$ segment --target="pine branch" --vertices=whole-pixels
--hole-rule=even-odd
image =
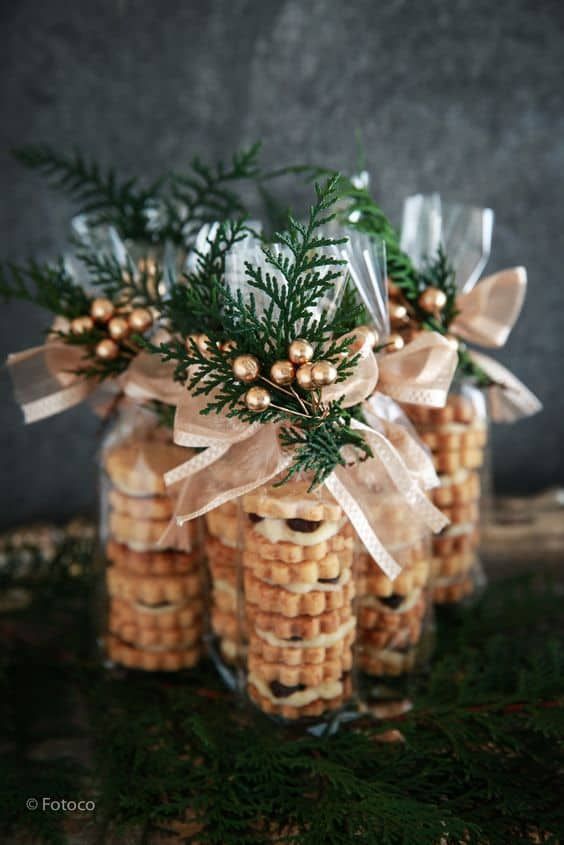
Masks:
[[[81,247],[77,253],[78,259],[83,262],[89,274],[89,281],[118,307],[140,307],[155,308],[161,312],[163,304],[161,293],[161,284],[163,280],[163,272],[161,267],[155,264],[149,265],[147,261],[142,260],[136,265],[129,256],[125,267],[113,256]]]
[[[52,313],[70,319],[88,313],[89,301],[82,287],[75,283],[71,276],[65,268],[63,259],[59,259],[55,265],[40,264],[31,259],[25,266],[9,263],[0,266],[0,296],[6,303],[15,299],[27,301],[44,308]]]
[[[146,210],[149,201],[160,194],[162,179],[157,180],[146,188],[142,188],[136,179],[120,180],[112,168],[104,171],[97,162],[87,160],[78,150],[69,155],[59,153],[47,144],[18,147],[12,151],[17,160],[26,167],[43,175],[52,187],[67,195],[78,204],[80,213],[93,214],[98,223],[107,223],[115,226],[123,237],[142,241],[151,239]]]

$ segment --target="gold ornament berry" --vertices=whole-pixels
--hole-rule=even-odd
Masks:
[[[420,295],[418,299],[419,306],[428,313],[433,313],[440,312],[446,305],[447,301],[447,297],[444,291],[434,287],[427,287]]]
[[[299,367],[296,372],[296,381],[301,388],[307,391],[313,390],[315,386],[313,381],[312,372],[312,364],[307,363]]]
[[[388,337],[387,343],[385,349],[386,353],[396,352],[400,350],[405,347],[405,342],[403,338],[400,334],[396,333],[391,333]]]
[[[111,318],[108,324],[108,332],[111,338],[116,341],[123,340],[128,334],[130,329],[128,321],[123,317],[117,316]]]
[[[237,356],[233,361],[232,366],[233,374],[237,380],[247,383],[254,381],[259,376],[260,368],[259,361],[254,355],[247,354]]]
[[[392,326],[399,327],[409,324],[409,318],[406,307],[403,304],[391,302],[389,306],[389,313]]]
[[[205,356],[209,354],[212,346],[212,341],[205,333],[201,333],[193,336],[196,343],[201,354]]]
[[[106,323],[110,320],[114,313],[114,307],[111,301],[106,298],[97,298],[91,303],[90,313],[91,317],[97,322]]]
[[[327,386],[334,383],[337,379],[338,373],[337,369],[334,364],[329,361],[322,360],[317,362],[312,365],[311,373],[312,381],[316,387],[320,387]]]
[[[71,321],[70,329],[72,333],[78,335],[91,331],[94,327],[94,322],[90,316],[83,316],[75,318]]]
[[[116,359],[119,354],[119,347],[112,339],[106,338],[98,343],[95,351],[97,357],[103,360],[110,361]]]
[[[257,412],[265,411],[269,406],[271,402],[271,397],[269,392],[261,387],[255,386],[250,388],[245,395],[245,404],[250,411]]]
[[[235,340],[231,339],[220,344],[220,350],[225,353],[231,353],[236,349],[237,345]]]
[[[314,353],[312,345],[306,340],[302,338],[298,338],[290,344],[288,352],[289,358],[292,363],[300,366],[308,363],[312,360]]]
[[[290,360],[277,360],[272,366],[270,370],[270,377],[274,383],[280,386],[291,384],[295,376],[294,366]]]
[[[401,290],[388,276],[387,282],[387,286],[388,294],[389,298],[393,299],[397,299],[401,297]]]
[[[153,326],[153,317],[150,311],[145,308],[134,308],[128,316],[128,322],[131,330],[138,333],[143,333]]]
[[[369,344],[372,349],[377,345],[379,338],[376,330],[368,326],[359,326],[354,329],[354,339],[352,343],[348,348],[348,354],[353,355],[359,352],[363,348],[365,344]]]

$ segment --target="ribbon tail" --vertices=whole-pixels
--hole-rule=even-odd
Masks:
[[[401,573],[401,567],[389,553],[375,533],[368,518],[358,503],[358,498],[351,492],[346,483],[341,480],[334,470],[325,481],[325,485],[344,511],[370,555],[390,580],[394,580]]]
[[[363,431],[365,438],[375,455],[380,461],[386,470],[392,482],[402,497],[420,519],[436,534],[449,524],[449,520],[439,509],[435,507],[412,476],[399,453],[386,437],[380,433],[356,421],[353,426]]]
[[[229,444],[222,444],[209,447],[202,452],[190,458],[186,461],[171,470],[167,471],[164,476],[165,485],[169,487],[180,482],[201,471],[221,458],[229,451]]]
[[[497,361],[486,355],[472,351],[471,358],[495,383],[488,388],[488,396],[492,421],[510,423],[535,414],[542,410],[542,402],[518,379],[505,367]]]

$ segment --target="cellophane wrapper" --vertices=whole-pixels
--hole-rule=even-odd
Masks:
[[[491,489],[488,452],[488,422],[487,405],[482,391],[463,379],[455,379],[444,408],[426,408],[419,406],[403,406],[421,438],[430,451],[441,484],[430,492],[434,504],[443,511],[450,521],[450,525],[432,539],[432,589],[434,602],[439,605],[452,605],[474,598],[485,584],[485,577],[479,554],[481,513],[483,503],[488,502]]]
[[[400,496],[388,476],[377,471],[370,476],[363,472],[363,482],[370,495],[373,526],[380,540],[402,568],[400,573],[393,581],[383,572],[378,563],[363,547],[359,548],[356,578],[357,628],[356,658],[358,691],[361,705],[368,706],[389,701],[398,702],[398,696],[408,691],[412,677],[426,665],[431,655],[434,628],[431,589],[431,536],[429,530]]]
[[[100,566],[97,594],[98,624],[98,641],[107,664],[141,670],[175,672],[195,666],[201,657],[205,604],[205,586],[201,559],[200,520],[195,520],[175,532],[175,540],[164,549],[159,542],[173,515],[175,503],[164,484],[163,474],[186,459],[187,450],[173,444],[171,430],[160,423],[154,412],[124,399],[114,420],[109,426],[100,451]]]

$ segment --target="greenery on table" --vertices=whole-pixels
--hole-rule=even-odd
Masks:
[[[317,737],[279,726],[241,705],[223,688],[209,665],[183,676],[107,675],[88,658],[88,626],[84,606],[89,592],[91,549],[88,541],[64,539],[64,567],[56,552],[56,577],[33,578],[35,603],[25,611],[0,616],[2,642],[0,714],[3,731],[0,790],[4,841],[11,843],[22,830],[39,842],[65,843],[69,820],[61,813],[26,811],[25,800],[30,795],[97,800],[93,823],[103,843],[110,829],[123,842],[128,831],[137,833],[139,842],[150,842],[154,830],[175,830],[179,841],[218,845],[248,845],[275,841],[308,845],[352,843],[426,845],[475,842],[502,845],[537,842],[556,843],[564,837],[562,738],[564,734],[563,663],[561,600],[558,589],[542,577],[514,579],[493,585],[474,607],[462,608],[439,619],[437,653],[429,675],[418,679],[412,692],[414,708],[399,719],[376,723],[364,717],[332,735]],[[79,766],[67,755],[33,756],[34,743],[43,736],[37,724],[51,721],[49,737],[89,737],[94,755]],[[13,565],[3,588],[30,577]],[[405,741],[389,744],[378,740],[390,730],[400,731]],[[89,715],[86,727],[76,726],[77,699]]]

